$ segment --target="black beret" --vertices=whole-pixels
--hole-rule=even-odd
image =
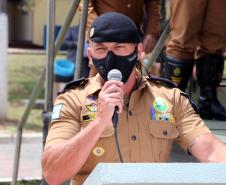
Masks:
[[[137,27],[133,21],[128,17],[127,16],[120,13],[112,12],[108,12],[110,13],[105,13],[97,17],[92,24],[91,29],[90,27],[89,34],[90,40],[96,42],[111,42],[130,43],[137,43],[141,42],[141,37],[137,28]]]

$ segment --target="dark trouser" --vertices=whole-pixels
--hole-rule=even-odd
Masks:
[[[217,88],[219,85],[223,75],[224,65],[224,60],[222,56],[214,54],[208,54],[210,55],[205,55],[205,56],[198,59],[196,63],[196,69],[198,81],[200,88],[200,95],[198,103],[200,110],[200,116],[205,119],[207,119],[226,120],[226,110],[219,101],[217,97]]]
[[[198,79],[200,86],[200,97],[199,101],[201,117],[213,119],[226,120],[226,110],[220,103],[217,98],[216,89],[221,79],[218,75],[222,73],[223,69],[223,62],[220,55],[224,50],[226,46],[226,36],[225,32],[226,28],[226,23],[225,19],[226,15],[226,0],[170,0],[171,17],[170,18],[171,34],[166,51],[166,64],[165,77],[177,83],[179,88],[184,91],[186,89],[188,80],[192,73],[193,59],[197,57]]]
[[[200,116],[204,119],[226,120],[226,109],[222,105],[217,98],[217,88],[219,85],[223,75],[224,63],[223,57],[220,55],[212,54],[208,54],[196,60],[196,68],[198,81],[200,88],[200,97],[198,103],[200,112]],[[192,72],[194,60],[180,60],[170,57],[166,57],[165,62],[165,70],[164,77],[178,84],[178,88],[180,88],[183,92],[187,88],[187,84]]]
[[[167,56],[166,56],[165,60],[165,64],[164,77],[174,82],[179,86],[177,87],[183,91],[187,88],[188,81],[192,73],[192,71],[194,64],[194,60],[179,60],[175,58]]]

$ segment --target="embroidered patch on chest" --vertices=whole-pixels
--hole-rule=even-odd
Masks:
[[[88,110],[92,112],[97,112],[97,104],[93,103],[85,105]]]
[[[153,103],[153,106],[155,110],[161,113],[163,113],[167,112],[169,108],[169,104],[167,100],[166,99],[161,97],[157,97],[157,99],[156,97]]]
[[[170,122],[172,123],[175,122],[175,119],[173,115],[169,113],[154,113],[156,114],[152,114],[152,120],[156,120]]]
[[[85,122],[89,122],[94,120],[96,116],[96,114],[92,112],[87,112],[80,117],[82,117],[82,121]]]

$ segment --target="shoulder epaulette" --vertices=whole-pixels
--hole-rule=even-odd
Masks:
[[[184,92],[181,91],[180,93],[183,97],[184,96],[189,99],[189,101],[192,107],[195,111],[198,115],[199,114],[199,110],[197,106],[193,101],[189,95]]]
[[[147,78],[148,81],[152,81],[171,88],[176,88],[177,86],[175,83],[167,79],[159,77],[153,76],[151,76]]]
[[[66,92],[67,91],[73,88],[74,87],[79,86],[77,85],[81,85],[87,82],[88,80],[88,79],[83,77],[83,78],[78,79],[70,82],[66,83],[63,89],[58,92],[58,96],[59,95]]]

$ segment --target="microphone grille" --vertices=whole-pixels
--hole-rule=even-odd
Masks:
[[[120,71],[116,69],[111,69],[113,70],[110,70],[107,76],[108,80],[112,80],[121,81],[122,79],[122,75]]]

